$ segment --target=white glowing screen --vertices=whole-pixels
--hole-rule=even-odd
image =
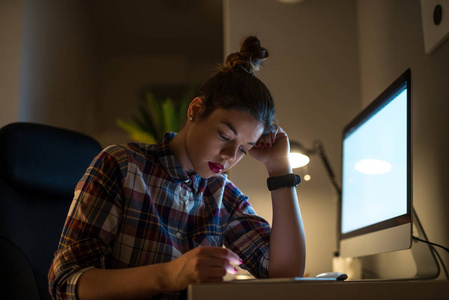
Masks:
[[[387,173],[391,171],[392,167],[391,163],[382,160],[376,159],[363,159],[356,163],[355,168],[358,172],[369,175],[378,175]]]
[[[407,213],[407,91],[405,85],[403,90],[396,95],[388,104],[371,116],[359,127],[346,136],[343,142],[343,195],[344,199],[342,207],[342,233],[346,233],[402,215]]]

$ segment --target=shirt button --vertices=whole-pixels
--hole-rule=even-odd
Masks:
[[[177,238],[180,238],[181,237],[181,233],[179,232],[178,232],[175,234]]]

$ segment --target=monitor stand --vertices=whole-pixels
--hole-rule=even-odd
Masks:
[[[431,246],[426,243],[413,239],[410,249],[405,250],[359,257],[362,266],[360,271],[362,280],[407,280],[430,279],[434,279],[438,277],[440,273],[440,267],[435,255],[434,250]],[[414,209],[412,209],[413,227],[414,236],[416,236],[423,240],[428,240],[420,221]],[[414,264],[416,269],[411,266]]]

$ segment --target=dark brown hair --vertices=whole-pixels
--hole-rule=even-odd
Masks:
[[[271,132],[273,129],[275,112],[274,103],[270,93],[264,83],[254,76],[255,72],[259,70],[261,64],[269,55],[267,50],[261,46],[259,38],[251,36],[246,38],[242,44],[240,51],[229,55],[224,66],[220,66],[219,72],[209,79],[199,90],[195,96],[203,98],[204,109],[200,118],[205,118],[211,114],[216,108],[227,109],[236,109],[245,111],[264,124],[264,134]]]

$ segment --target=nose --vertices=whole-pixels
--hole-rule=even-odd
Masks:
[[[230,144],[227,145],[227,147],[223,148],[221,152],[221,156],[227,160],[236,160],[237,156],[238,146],[230,143]]]

